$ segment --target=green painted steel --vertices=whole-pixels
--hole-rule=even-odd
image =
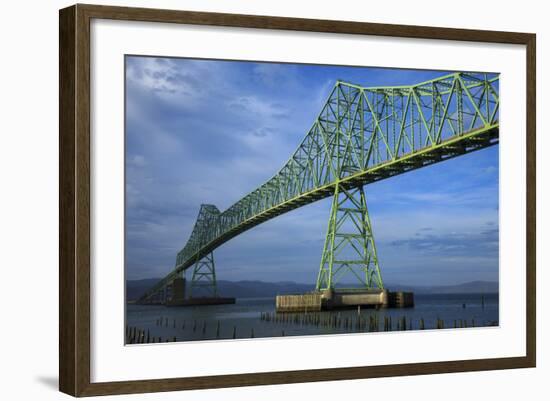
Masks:
[[[147,299],[171,282],[175,277],[236,235],[276,216],[334,194],[337,190],[352,189],[496,144],[499,136],[499,76],[495,74],[457,72],[410,86],[364,87],[347,82],[337,81],[330,93],[326,102],[303,140],[287,162],[273,177],[223,212],[212,205],[203,205],[189,240],[177,255],[174,270],[142,296],[142,300]]]
[[[193,272],[189,294],[190,297],[197,296],[206,296],[217,297],[217,286],[215,270],[215,266],[213,252],[212,252],[201,259],[197,259]]]
[[[384,288],[379,266],[373,232],[368,212],[365,194],[362,187],[348,189],[337,184],[333,198],[326,237],[323,250],[320,268],[316,285],[316,290],[333,289],[343,279],[351,278],[363,288]]]

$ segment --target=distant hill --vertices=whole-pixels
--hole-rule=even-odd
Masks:
[[[247,280],[232,282],[234,281],[218,280],[218,291],[223,296],[241,298],[268,297],[277,295],[299,293],[310,291],[313,289],[313,284],[296,283],[291,281],[273,282],[268,282]],[[395,284],[386,284],[386,287],[391,290],[395,290],[412,291],[419,294],[443,294],[466,293],[498,293],[498,283],[485,281],[473,281],[456,285],[438,286],[411,286]],[[152,279],[132,280],[127,280],[127,300],[136,300],[145,292],[161,279],[153,277]]]
[[[235,282],[222,280],[218,280],[218,292],[223,296],[229,297],[244,298],[265,297],[283,294],[301,293],[313,290],[313,285],[309,284],[302,284],[289,281],[285,282],[277,282],[247,281],[249,280]],[[133,300],[137,299],[145,292],[161,279],[127,280],[127,300]]]
[[[499,293],[499,287],[498,282],[478,281],[473,281],[471,282],[463,283],[455,285],[444,286],[422,287],[418,287],[417,290],[418,293],[434,293],[443,294],[460,293],[464,294],[471,293]]]

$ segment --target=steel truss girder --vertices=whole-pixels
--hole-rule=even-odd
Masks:
[[[384,287],[379,266],[372,227],[369,216],[365,194],[362,186],[349,189],[344,186],[337,184],[333,197],[329,219],[316,286],[316,290],[334,289],[343,278],[352,278],[354,283],[345,283],[350,284],[358,283],[360,287],[368,289],[375,288],[383,289]]]
[[[194,267],[190,285],[189,296],[193,298],[193,293],[198,291],[201,296],[208,295],[216,298],[218,294],[214,258],[213,251],[202,258],[197,260]]]
[[[363,185],[493,145],[498,143],[499,123],[499,74],[457,72],[439,78],[409,86],[364,87],[347,82],[337,81],[319,114],[297,149],[280,171],[264,184],[245,196],[222,213],[214,205],[202,205],[195,225],[187,243],[177,255],[175,269],[141,298],[146,299],[184,270],[225,242],[255,225],[300,206],[334,194],[336,184],[339,180],[347,187]]]

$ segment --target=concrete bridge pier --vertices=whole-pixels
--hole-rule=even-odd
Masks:
[[[171,285],[172,293],[170,298],[164,303],[167,305],[177,305],[182,303],[185,301],[186,285],[186,279],[181,277],[173,280]]]
[[[391,292],[386,289],[326,289],[319,291],[314,291],[310,293],[291,295],[280,295],[276,297],[276,312],[312,312],[324,310],[345,309],[355,308],[359,306],[363,307],[390,308],[394,307],[399,308],[414,306],[414,297],[412,292]]]
[[[321,293],[323,308],[328,310],[361,306],[370,307],[368,306],[387,307],[389,304],[388,289],[350,289],[342,290],[328,289],[321,291]]]

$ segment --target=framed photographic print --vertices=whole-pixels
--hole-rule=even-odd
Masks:
[[[227,14],[80,5],[60,10],[60,391],[76,396],[84,396],[516,368],[535,367],[535,38],[533,34]]]

